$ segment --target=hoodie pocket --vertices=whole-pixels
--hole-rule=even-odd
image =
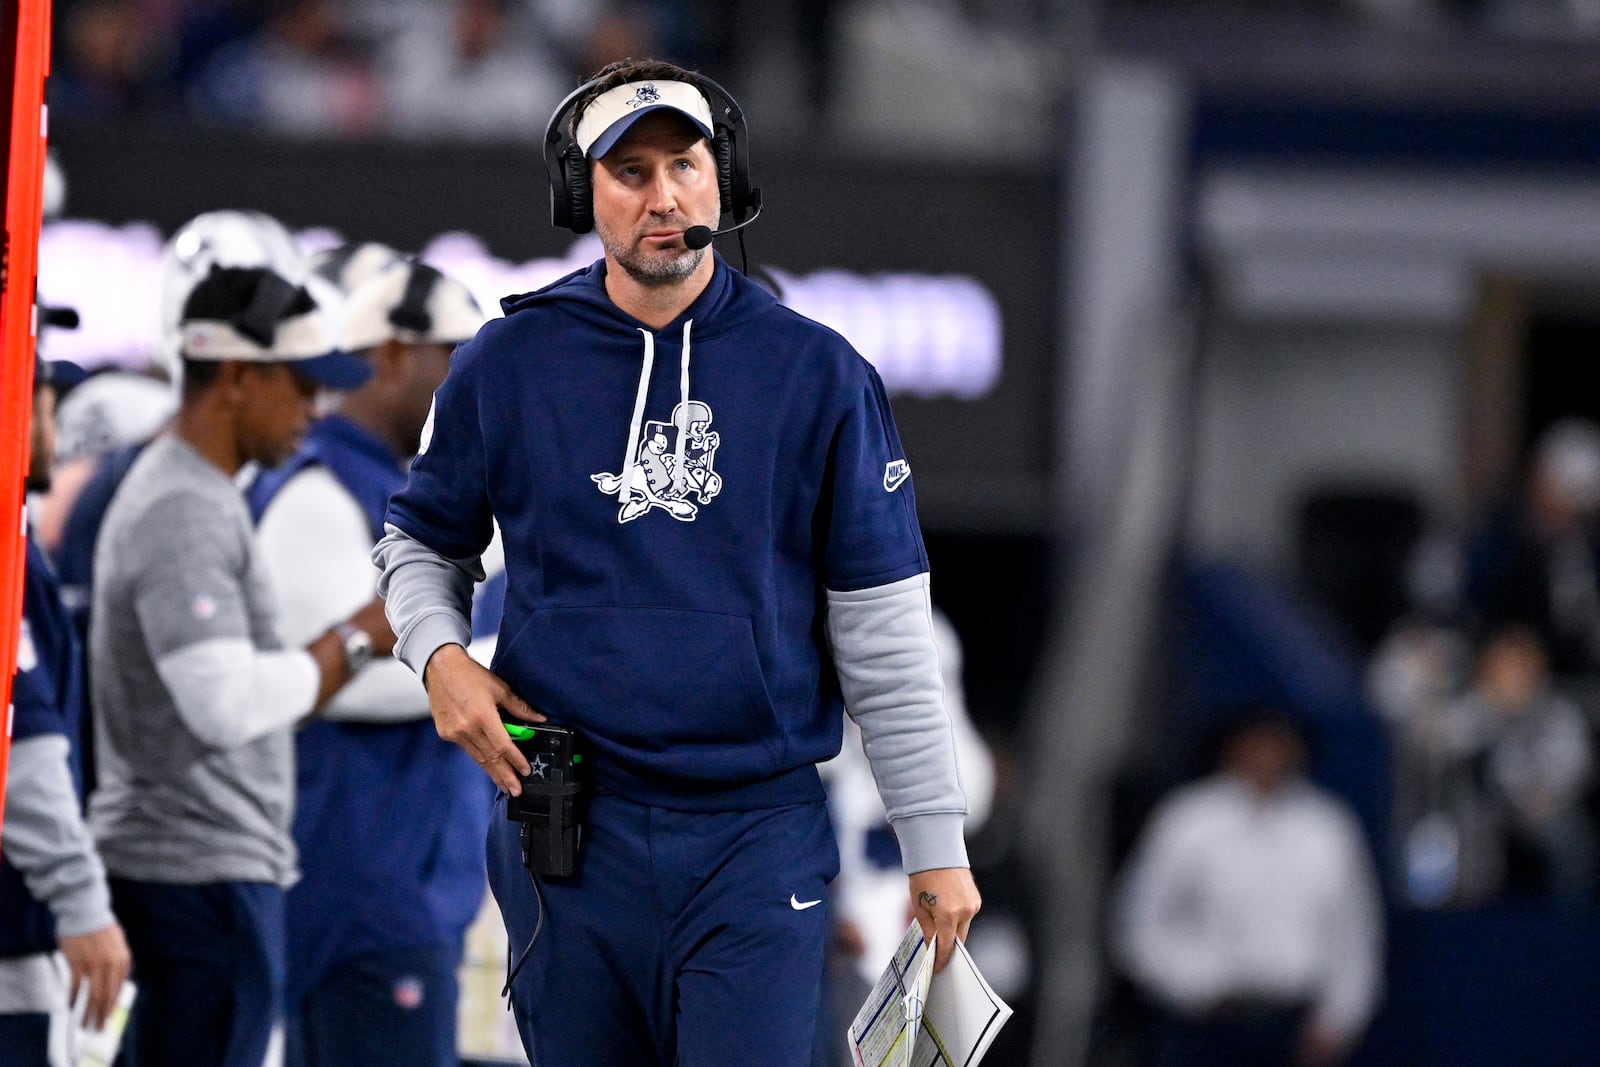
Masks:
[[[759,665],[751,622],[745,617],[706,612],[653,608],[575,607],[536,611],[502,658],[501,675],[518,691],[559,721],[567,721],[590,734],[591,743],[635,772],[711,782],[729,782],[767,776],[777,771],[785,741]]]

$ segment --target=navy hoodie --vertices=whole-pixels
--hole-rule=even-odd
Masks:
[[[586,736],[598,785],[640,801],[691,810],[757,808],[822,797],[814,765],[840,750],[843,705],[824,639],[825,590],[862,591],[927,571],[909,475],[880,378],[838,334],[788,309],[719,258],[708,287],[676,321],[653,331],[619,309],[604,292],[605,261],[503,304],[506,314],[457,351],[449,376],[436,395],[429,442],[389,507],[386,521],[441,556],[465,560],[483,552],[496,519],[504,534],[507,588],[494,670],[529,704]]]
[[[16,673],[13,677],[11,730],[13,742],[50,734],[63,734],[71,743],[70,769],[74,785],[82,796],[82,772],[76,745],[85,690],[81,647],[71,620],[60,599],[56,574],[29,530],[27,538],[22,624]],[[54,918],[46,905],[31,895],[19,870],[0,854],[0,959],[51,950],[56,946]]]

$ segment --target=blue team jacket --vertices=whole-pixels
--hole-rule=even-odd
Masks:
[[[507,582],[494,669],[524,700],[586,735],[598,785],[639,801],[690,810],[759,808],[822,798],[814,765],[839,751],[842,703],[823,634],[825,588],[858,591],[914,576],[928,569],[904,457],[879,376],[840,336],[790,310],[719,259],[708,287],[676,321],[653,331],[621,311],[605,293],[603,260],[534,293],[505,299],[505,313],[458,350],[435,402],[431,438],[388,510],[387,522],[447,558],[474,557],[489,543],[492,516],[503,529]]]
[[[313,722],[296,735],[297,793],[293,832],[301,855],[302,879],[288,894],[290,1004],[302,997],[330,968],[353,957],[393,949],[445,944],[457,950],[481,902],[486,884],[482,850],[493,786],[461,748],[440,739],[431,720],[394,724]],[[247,492],[253,516],[258,522],[279,490],[296,474],[313,464],[325,467],[363,508],[376,543],[388,497],[406,480],[401,464],[383,442],[342,417],[328,416],[314,424],[302,449],[282,466],[259,476]]]
[[[27,540],[22,627],[12,693],[14,712],[11,735],[14,741],[51,734],[64,735],[71,744],[71,772],[82,799],[83,781],[77,741],[83,704],[84,674],[81,646],[61,598],[55,572],[30,533]],[[54,921],[47,907],[30,895],[18,870],[0,854],[0,958],[47,951],[56,947]]]

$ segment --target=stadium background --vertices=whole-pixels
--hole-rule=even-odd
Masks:
[[[1264,688],[1291,695],[1331,740],[1316,771],[1361,812],[1384,871],[1393,876],[1387,738],[1359,683],[1365,654],[1403,607],[1402,553],[1423,526],[1464,524],[1508,483],[1528,441],[1561,414],[1600,414],[1586,368],[1600,324],[1600,26],[1585,2],[1058,3],[865,1],[819,5],[834,43],[821,105],[809,104],[812,15],[786,6],[764,26],[757,4],[676,5],[725,35],[726,84],[749,110],[767,212],[745,235],[753,262],[794,273],[959,275],[978,281],[1001,310],[1000,376],[978,396],[894,396],[936,575],[935,596],[966,639],[968,703],[1003,767],[997,811],[973,845],[994,962],[1019,1013],[992,1054],[997,1063],[1121,1063],[1129,1040],[1101,943],[1104,892],[1153,781],[1175,774],[1213,707]],[[203,209],[259,207],[290,224],[415,248],[459,230],[510,261],[565,255],[570,239],[549,227],[536,139],[544,117],[530,114],[525,136],[468,143],[363,132],[300,134],[151,107],[109,112],[62,103],[50,137],[68,180],[67,219],[171,229]],[[1389,995],[1358,1063],[1592,1063],[1600,924],[1592,908],[1414,911],[1397,903],[1391,914]],[[57,30],[96,5],[60,4]]]

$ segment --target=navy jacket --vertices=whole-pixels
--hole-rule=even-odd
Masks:
[[[55,571],[30,534],[27,540],[22,628],[12,692],[13,713],[12,736],[14,741],[60,733],[72,742],[71,771],[82,800],[83,778],[77,743],[84,698],[84,670],[81,647],[73,623],[62,603]],[[0,958],[52,950],[56,945],[54,919],[46,906],[30,895],[18,870],[0,854]]]
[[[879,376],[840,336],[784,307],[718,258],[713,279],[685,313],[662,330],[651,330],[618,309],[605,292],[603,260],[537,292],[503,301],[505,314],[458,351],[435,403],[430,441],[388,509],[387,522],[444,557],[463,560],[483,552],[494,518],[503,530],[508,581],[494,670],[529,703],[587,736],[598,785],[640,801],[688,810],[756,808],[822,798],[814,764],[838,753],[842,703],[823,635],[825,589],[863,590],[919,575],[928,568],[905,462]]]

